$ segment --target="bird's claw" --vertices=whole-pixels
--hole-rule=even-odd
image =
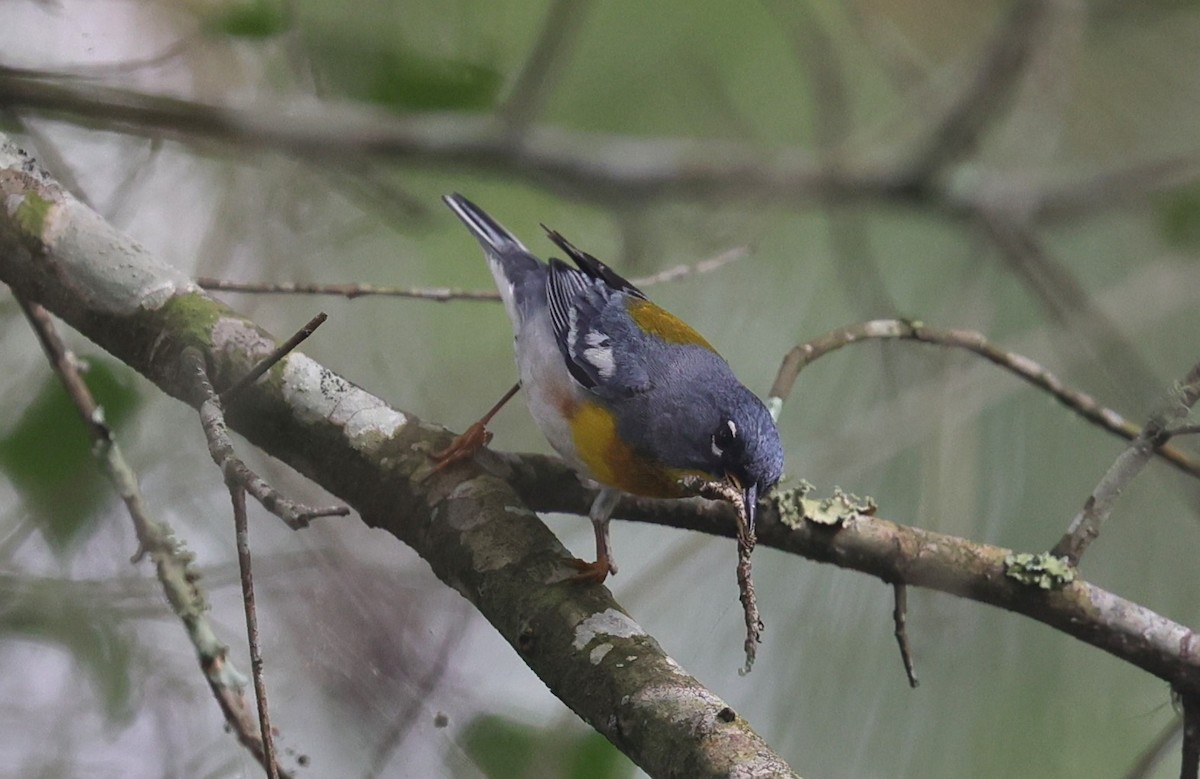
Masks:
[[[455,464],[471,458],[492,440],[493,434],[487,430],[483,422],[479,421],[473,424],[461,434],[455,437],[447,447],[429,455],[430,459],[436,464],[430,473],[437,473]]]
[[[594,584],[603,584],[609,574],[617,574],[617,566],[610,560],[602,557],[593,562],[589,562],[576,558],[568,559],[567,564],[579,572],[570,578],[570,581],[575,582]]]

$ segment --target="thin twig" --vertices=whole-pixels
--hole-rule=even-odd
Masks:
[[[197,284],[206,290],[260,294],[286,294],[331,295],[352,299],[370,296],[383,296],[427,300],[438,302],[463,301],[499,302],[499,294],[494,290],[445,287],[414,287],[386,286],[355,283],[253,282],[242,282],[206,277],[196,279]],[[711,258],[692,264],[681,264],[633,281],[636,286],[643,287],[674,281],[693,275],[707,274],[750,255],[748,247],[734,247]]]
[[[1073,565],[1077,565],[1088,547],[1098,536],[1102,526],[1111,514],[1120,495],[1170,437],[1169,429],[1176,421],[1187,416],[1191,408],[1200,398],[1200,363],[1196,363],[1178,386],[1173,389],[1160,410],[1152,415],[1145,426],[1113,463],[1087,499],[1083,508],[1073,519],[1064,535],[1052,550],[1052,554],[1065,558]]]
[[[40,305],[18,297],[18,301],[37,335],[46,354],[84,422],[93,444],[93,453],[124,502],[134,526],[139,545],[133,563],[148,555],[154,563],[157,577],[169,603],[185,628],[196,652],[200,666],[229,727],[243,746],[247,748],[272,776],[286,779],[291,775],[279,768],[267,754],[248,714],[243,688],[247,681],[227,658],[228,648],[221,643],[208,617],[208,607],[191,554],[166,523],[151,517],[133,471],[125,460],[119,446],[104,421],[102,412],[79,373],[75,359],[62,342],[47,311]]]
[[[202,354],[194,348],[184,349],[182,357],[185,367],[189,371],[199,400],[199,412],[211,457],[221,470],[227,485],[242,487],[266,509],[280,518],[292,529],[299,529],[307,526],[310,520],[326,516],[347,516],[350,510],[345,506],[311,507],[291,501],[272,487],[238,458],[226,425],[223,408],[219,397],[212,388]]]
[[[222,402],[227,402],[251,385],[280,360],[310,336],[322,324],[326,321],[327,316],[324,312],[320,312],[303,327],[263,359],[234,385],[218,394]]]
[[[262,294],[293,294],[341,296],[350,299],[368,296],[388,296],[445,302],[452,301],[499,301],[499,294],[493,290],[474,290],[446,287],[408,287],[384,286],[354,283],[254,282],[242,282],[206,277],[196,278],[196,283],[205,290]]]
[[[278,779],[273,740],[268,709],[267,693],[263,673],[263,663],[260,646],[253,583],[246,508],[245,490],[239,485],[230,488],[235,528],[236,543],[247,631],[252,678],[256,696],[260,730],[266,767],[269,779]]]
[[[1063,405],[1097,426],[1128,441],[1136,439],[1143,430],[1119,414],[1101,405],[1091,396],[1068,387],[1056,376],[1039,364],[1024,356],[1004,350],[992,344],[980,332],[965,330],[946,330],[929,327],[919,322],[889,319],[869,321],[836,329],[792,349],[785,357],[769,394],[768,405],[773,414],[778,414],[791,391],[800,371],[815,360],[848,345],[869,340],[905,340],[963,349],[976,354],[1050,394]],[[1180,449],[1167,445],[1157,449],[1155,453],[1186,474],[1200,478],[1200,461]]]
[[[907,620],[907,586],[902,583],[894,583],[894,609],[893,613],[894,627],[894,634],[898,644],[905,671],[911,688],[919,688],[919,681],[916,675],[909,641],[906,628]]]

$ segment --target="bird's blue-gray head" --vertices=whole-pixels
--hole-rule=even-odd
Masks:
[[[720,406],[720,418],[716,427],[711,433],[708,470],[716,476],[726,478],[743,494],[749,525],[753,531],[757,499],[775,486],[781,477],[784,463],[784,452],[775,422],[760,399],[743,386],[738,385],[737,390],[730,394]]]

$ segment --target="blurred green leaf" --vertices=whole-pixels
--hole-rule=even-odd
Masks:
[[[590,731],[577,735],[564,733],[561,728],[537,728],[512,719],[491,715],[483,715],[472,720],[462,735],[463,747],[478,768],[490,779],[524,779],[547,776],[563,777],[567,779],[620,779],[631,774],[631,762],[600,734]]]
[[[205,28],[209,33],[228,36],[255,39],[263,39],[283,33],[290,27],[290,18],[283,4],[277,0],[250,0],[246,2],[234,3],[223,7],[206,20]]]
[[[460,59],[431,57],[394,45],[376,48],[357,40],[326,39],[314,44],[319,53],[315,60],[326,78],[338,91],[348,97],[400,111],[479,110],[494,105],[502,83],[501,74],[496,70],[481,64]]]
[[[462,735],[463,747],[479,769],[490,779],[521,779],[526,776],[539,740],[544,738],[537,728],[498,716],[484,715],[472,720]]]
[[[48,542],[61,554],[90,531],[99,507],[113,492],[91,455],[86,431],[73,404],[56,376],[48,373],[35,398],[16,423],[0,440],[0,466],[23,498],[25,506],[35,518]],[[107,359],[91,358],[84,377],[93,395],[104,410],[107,423],[118,430],[138,404],[138,397],[133,387],[133,372],[121,364]]]
[[[81,601],[74,599],[82,589],[75,585],[68,587],[53,581],[41,581],[31,584],[27,583],[10,598],[0,592],[0,636],[14,636],[61,645],[88,674],[101,700],[106,716],[113,721],[127,724],[137,712],[131,701],[132,647],[130,637],[121,630],[118,616],[90,598]]]
[[[1195,251],[1200,249],[1200,187],[1190,187],[1160,198],[1155,207],[1161,232],[1166,243],[1174,248]]]
[[[583,735],[578,741],[573,751],[566,774],[573,779],[616,779],[630,775],[631,762],[615,746],[597,732],[593,731]]]

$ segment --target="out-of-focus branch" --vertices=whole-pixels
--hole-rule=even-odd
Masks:
[[[973,72],[947,104],[941,115],[933,118],[915,145],[910,160],[910,176],[915,180],[925,180],[946,166],[972,153],[986,131],[994,126],[994,119],[1008,107],[1009,100],[1024,73],[1039,38],[1038,31],[1052,15],[1055,0],[1019,0],[1008,13],[1008,19],[993,33],[993,38],[975,64]]]
[[[1039,237],[1029,226],[1000,213],[982,209],[978,220],[989,238],[1000,249],[1003,262],[1054,322],[1060,323],[1071,337],[1070,349],[1075,352],[1081,345],[1110,378],[1114,391],[1120,392],[1125,402],[1136,403],[1160,386],[1153,369],[1140,355],[1140,351],[1096,304],[1078,277],[1048,251]]]
[[[851,344],[874,340],[907,340],[970,351],[1050,394],[1059,402],[1088,421],[1117,436],[1133,442],[1144,430],[1116,412],[1101,405],[1089,395],[1066,386],[1058,377],[1031,359],[997,347],[979,332],[964,330],[948,330],[929,327],[920,322],[900,320],[875,320],[837,329],[795,347],[785,356],[768,397],[768,407],[776,417],[792,390],[800,371],[817,359]],[[1181,471],[1200,478],[1200,462],[1183,450],[1164,444],[1153,451]]]
[[[0,67],[0,105],[29,114],[82,122],[133,135],[189,141],[209,139],[235,144],[241,149],[267,149],[308,159],[350,162],[377,159],[491,170],[591,201],[628,205],[636,200],[670,195],[700,199],[732,198],[789,205],[880,200],[904,204],[921,203],[958,218],[974,217],[990,188],[988,176],[979,172],[971,186],[913,180],[910,170],[898,163],[864,162],[868,155],[832,167],[802,148],[788,147],[767,151],[748,143],[578,133],[535,124],[526,128],[516,144],[499,119],[463,114],[396,116],[345,104],[235,109]],[[1040,190],[1036,181],[1003,179],[1007,193],[1034,215],[1039,212]],[[1182,186],[1200,179],[1200,164],[1193,164],[1161,184],[1162,188]],[[1082,188],[1068,181],[1055,184],[1056,204],[1069,199]]]
[[[571,51],[590,9],[591,0],[555,0],[550,4],[542,29],[521,70],[512,89],[500,109],[501,116],[515,136],[540,115],[556,84],[560,73],[565,70],[567,54]]]

